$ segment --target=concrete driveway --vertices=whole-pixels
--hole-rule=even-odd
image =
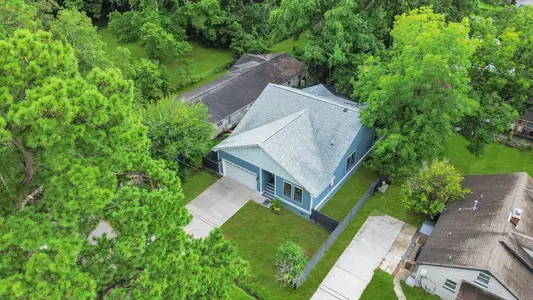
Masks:
[[[335,300],[339,299],[344,300],[359,299],[362,293],[371,279],[375,269],[379,266],[391,247],[402,228],[405,223],[387,215],[382,216],[370,216],[363,225],[350,244],[339,258],[319,287],[311,299],[314,300]]]
[[[185,206],[194,218],[184,229],[189,233],[196,237],[201,238],[207,237],[210,231],[215,227],[219,227],[229,219],[243,206],[251,199],[258,202],[262,202],[263,198],[260,194],[226,177],[222,177],[196,198]]]

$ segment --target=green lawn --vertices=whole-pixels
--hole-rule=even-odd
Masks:
[[[198,172],[182,184],[182,186],[185,198],[184,199],[184,204],[187,204],[195,198],[210,186],[218,180],[219,176],[212,172],[205,170],[201,171],[203,172]]]
[[[252,287],[254,291],[264,294],[271,294],[276,299],[289,299],[293,297],[295,290],[281,287],[275,278],[275,256],[278,247],[285,241],[292,241],[303,247],[307,256],[310,258],[327,238],[328,233],[320,227],[289,211],[285,211],[281,216],[252,201],[250,201],[221,227],[226,236],[237,243],[239,254],[250,262],[251,270],[249,276],[241,282]]]
[[[376,269],[373,276],[371,280],[368,284],[360,298],[360,300],[391,300],[398,299],[394,291],[393,276],[379,269]]]
[[[350,178],[351,184],[345,185],[324,205],[320,211],[325,214],[334,218],[339,221],[345,218],[349,212],[366,192],[374,180],[378,179],[378,174],[364,167],[360,167]]]
[[[250,296],[245,292],[243,290],[236,286],[233,286],[230,290],[229,295],[229,299],[232,300],[253,300],[256,299]]]
[[[526,172],[533,177],[533,151],[525,152],[503,145],[495,143],[488,145],[484,153],[478,157],[470,153],[466,148],[467,140],[460,135],[455,135],[445,146],[445,150],[443,156],[449,159],[450,163],[454,165],[464,176],[476,174],[493,174],[519,172]]]
[[[210,48],[203,45],[197,42],[192,41],[193,50],[191,56],[192,63],[191,70],[193,76],[199,75],[212,69],[228,63],[233,60],[233,55],[229,50]],[[98,32],[102,40],[107,44],[109,53],[119,46],[123,46],[127,48],[131,51],[134,58],[139,58],[146,57],[146,52],[138,42],[136,43],[120,44],[107,28],[100,28]],[[165,66],[173,83],[178,84],[178,78],[180,65],[176,64],[165,65]]]
[[[308,43],[308,39],[305,35],[301,35],[299,39],[295,40],[296,39],[292,38],[285,40],[273,45],[270,49],[271,52],[276,53],[285,52],[291,54],[293,54],[294,47],[298,48],[302,48],[304,46]]]
[[[401,284],[402,290],[407,300],[438,300],[441,298],[439,297],[431,294],[427,292],[423,289],[419,287],[411,287],[407,285],[404,281],[401,281]]]

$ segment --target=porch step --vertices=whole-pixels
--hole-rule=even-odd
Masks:
[[[274,185],[270,183],[269,182],[263,192],[263,197],[264,195],[267,199],[272,200],[276,199],[274,187]]]

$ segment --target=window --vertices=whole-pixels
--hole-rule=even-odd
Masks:
[[[283,192],[284,196],[288,198],[292,198],[292,185],[290,183],[286,182],[284,182],[284,188]]]
[[[348,171],[355,165],[356,161],[355,162],[356,155],[356,151],[355,151],[347,158],[346,165],[346,171]]]
[[[443,286],[446,289],[450,291],[455,292],[457,284],[455,284],[457,283],[451,280],[447,279],[446,280],[446,281]]]
[[[528,129],[533,129],[533,122],[527,122],[525,127]]]
[[[294,200],[300,203],[302,203],[303,193],[302,189],[295,186],[294,189]]]
[[[485,273],[481,272],[478,275],[476,280],[474,281],[477,283],[483,286],[487,287],[490,281],[491,277],[491,276]]]

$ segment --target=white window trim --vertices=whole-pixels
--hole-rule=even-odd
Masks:
[[[455,281],[448,279],[446,279],[443,285],[441,286],[445,289],[451,292],[456,293],[457,287],[457,283]],[[446,283],[449,281],[455,283],[455,289],[449,288],[451,287],[446,286]]]
[[[492,276],[486,273],[482,272],[480,272],[476,278],[476,280],[474,282],[484,287],[488,287],[489,284],[492,278]],[[478,280],[478,278],[481,276],[479,275],[483,275],[487,277],[488,277],[488,282],[486,284],[483,282]]]
[[[345,162],[346,165],[345,170],[347,172],[349,172],[352,168],[353,170],[353,167],[357,165],[357,162],[355,160],[356,156],[354,156],[354,160],[353,160],[354,162],[352,166],[348,166],[348,160],[351,156],[357,152],[357,150],[354,150],[347,158]]]
[[[293,184],[290,182],[283,180],[283,185],[282,194],[285,198],[286,197],[292,200],[293,199],[292,195],[293,197]],[[290,194],[292,194],[288,197],[285,195],[285,183],[289,184],[291,187],[291,189]]]
[[[296,185],[293,185],[293,189],[292,187],[293,193],[292,191],[293,196],[292,200],[295,202],[300,203],[298,204],[303,204],[304,194],[304,190],[303,188]],[[301,196],[301,200],[299,201],[295,199],[295,194],[296,196],[295,190],[296,188],[300,189],[302,191]]]

